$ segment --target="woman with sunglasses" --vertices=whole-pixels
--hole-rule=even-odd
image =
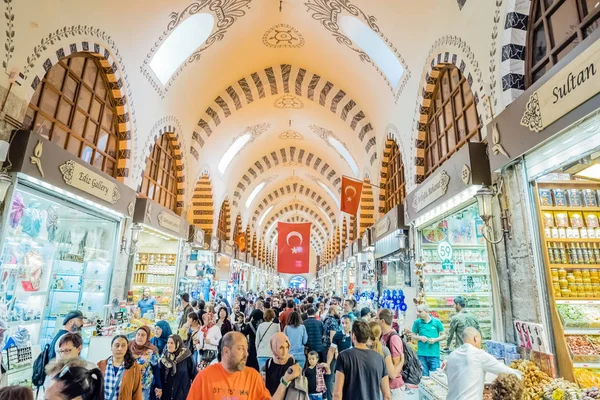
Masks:
[[[111,350],[112,356],[105,360],[99,361],[98,366],[104,377],[104,400],[142,400],[142,380],[141,368],[134,358],[128,346],[128,339],[122,335],[116,335],[111,342]]]
[[[73,399],[90,400],[105,400],[104,384],[101,371],[97,368],[89,370],[83,367],[71,365],[68,362],[52,379],[48,387],[45,392],[45,400],[69,400]]]

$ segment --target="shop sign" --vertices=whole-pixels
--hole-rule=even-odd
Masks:
[[[210,250],[214,252],[218,252],[219,250],[219,246],[220,242],[218,238],[214,236],[211,239],[211,243]]]
[[[70,160],[60,166],[59,169],[64,179],[65,183],[80,190],[114,205],[120,199],[121,195],[116,185],[102,176],[83,166],[72,160]]]
[[[442,261],[447,260],[451,260],[453,256],[453,249],[449,242],[447,241],[443,241],[438,244],[437,251],[438,258]]]
[[[225,243],[223,247],[223,253],[227,255],[233,255],[233,250],[234,250],[232,245],[228,243]]]
[[[344,259],[347,260],[351,257],[352,253],[352,249],[351,246],[346,246],[346,248],[344,250]]]
[[[352,245],[352,254],[357,255],[359,252],[359,244],[357,239]]]
[[[579,105],[600,92],[600,41],[597,41],[578,56],[567,66],[557,73],[532,94],[530,96],[520,123],[531,131],[539,132]]]
[[[367,249],[370,245],[370,233],[369,229],[366,229],[363,233],[362,237],[361,238],[361,246],[363,250]]]
[[[450,178],[448,174],[445,170],[442,170],[436,174],[435,177],[425,182],[417,191],[413,199],[413,208],[417,213],[427,206],[446,194],[450,182]]]
[[[389,216],[385,216],[384,218],[379,221],[375,224],[374,229],[375,239],[379,239],[382,236],[386,234],[389,230],[391,223],[390,218]]]
[[[178,233],[181,228],[181,218],[170,214],[165,211],[161,211],[158,215],[157,218],[159,226],[170,230]]]

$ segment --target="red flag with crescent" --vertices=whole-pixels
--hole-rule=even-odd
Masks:
[[[278,222],[278,248],[277,269],[279,273],[300,274],[309,272],[310,246],[310,235],[311,223],[292,223]]]
[[[358,211],[362,190],[363,186],[363,182],[343,177],[342,176],[341,204],[341,211],[352,215],[356,215]]]

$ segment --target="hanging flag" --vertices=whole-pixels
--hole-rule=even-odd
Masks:
[[[363,182],[343,177],[342,176],[341,206],[341,211],[355,216],[358,211],[363,184]]]
[[[309,272],[310,246],[310,235],[311,223],[292,223],[278,222],[278,246],[277,269],[280,273],[300,274]]]
[[[238,248],[241,252],[245,252],[246,250],[246,241],[245,234],[241,233],[236,237],[235,243],[237,244]]]

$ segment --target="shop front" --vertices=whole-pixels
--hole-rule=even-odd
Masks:
[[[214,279],[215,265],[215,254],[209,249],[209,244],[205,239],[205,231],[191,224],[189,230],[189,241],[184,245],[186,262],[181,266],[179,274],[178,290],[178,294],[188,293],[191,299],[208,301],[210,297],[210,288]]]
[[[234,287],[234,297],[240,294],[246,293],[248,290],[248,266],[246,260],[247,253],[243,252],[236,248],[234,251],[234,259],[232,263],[232,268],[231,281],[233,281]]]
[[[354,295],[359,304],[357,308],[368,307],[372,309],[377,309],[377,288],[375,276],[374,248],[371,244],[370,238],[371,233],[370,229],[366,229],[363,233],[362,237],[355,240],[352,244],[352,256],[349,262],[355,270],[355,285]]]
[[[419,278],[416,296],[419,302],[425,302],[429,308],[442,322],[446,330],[449,327],[450,320],[455,313],[454,298],[461,295],[465,300],[468,310],[478,319],[484,341],[494,337],[493,328],[496,324],[494,318],[499,318],[493,313],[494,297],[500,294],[491,288],[497,287],[494,281],[497,277],[488,252],[487,231],[481,218],[475,194],[484,186],[490,185],[491,178],[485,144],[479,143],[467,143],[412,192],[408,194],[405,204],[407,208],[407,218],[414,227],[414,247],[416,251],[416,271]]]
[[[600,39],[600,32],[596,32],[580,44],[534,84],[492,122],[489,127],[494,133],[494,141],[489,144],[491,171],[504,172],[514,164],[523,166],[522,178],[527,214],[532,216],[528,222],[532,227],[535,266],[539,276],[546,319],[542,329],[552,332],[548,335],[553,340],[559,375],[587,387],[600,384],[600,248],[600,113]],[[529,332],[518,331],[519,339],[529,337]],[[536,344],[524,339],[524,346],[531,348]],[[537,349],[551,354],[553,348]]]
[[[344,272],[344,276],[346,283],[346,290],[348,296],[353,296],[356,289],[356,261],[352,253],[353,248],[352,245],[349,245],[344,248],[343,254],[345,271]]]
[[[211,249],[216,253],[215,274],[215,284],[214,288],[217,295],[223,295],[232,304],[234,293],[234,283],[232,279],[232,270],[235,266],[234,259],[234,250],[233,246],[225,241],[213,236],[211,242]]]
[[[136,192],[44,138],[30,131],[16,131],[10,147],[8,173],[0,176],[3,202],[0,301],[5,309],[8,330],[5,334],[7,342],[16,345],[4,353],[3,360],[12,362],[7,367],[7,384],[27,384],[31,378],[31,365],[43,345],[51,340],[61,326],[64,316],[71,310],[80,309],[92,323],[85,326],[82,332],[86,346],[96,326],[95,322],[103,318],[111,287],[112,272],[118,262],[120,235],[126,224],[126,218],[131,217]]]
[[[151,295],[156,299],[157,303],[154,316],[148,315],[150,320],[159,319],[172,312],[176,305],[174,293],[179,290],[178,284],[185,260],[182,254],[185,242],[189,240],[189,224],[183,217],[147,198],[138,198],[135,205],[132,232],[132,241],[137,245],[133,263],[131,281],[131,295],[134,305],[137,305],[142,296],[145,289],[149,289]]]

